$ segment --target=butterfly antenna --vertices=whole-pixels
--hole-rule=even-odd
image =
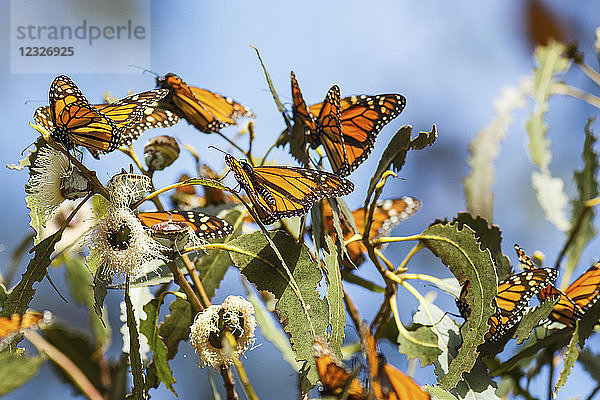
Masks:
[[[226,155],[228,155],[228,153],[212,145],[209,145],[208,148],[212,148]]]
[[[31,147],[36,143],[34,142],[31,143],[21,151],[20,155],[23,156],[24,156],[25,151]]]
[[[29,100],[25,100],[24,104],[35,103],[42,103],[46,101],[44,100],[28,99]]]
[[[130,67],[136,68],[142,70],[142,73],[149,73],[155,76],[155,77],[159,77],[159,74],[153,71],[137,65],[131,64],[127,65]]]

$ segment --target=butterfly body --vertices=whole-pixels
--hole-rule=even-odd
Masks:
[[[282,218],[304,215],[320,199],[332,197],[338,197],[348,194],[354,190],[354,185],[349,181],[334,174],[310,169],[284,166],[271,166],[253,167],[244,160],[238,160],[227,153],[225,160],[238,182],[247,194],[261,222],[265,224],[270,224]]]
[[[205,133],[219,132],[224,127],[235,124],[237,119],[244,117],[254,117],[254,113],[247,107],[237,102],[232,99],[210,91],[187,85],[180,77],[172,73],[169,73],[162,77],[157,78],[156,82],[158,87],[170,90],[169,94],[165,97],[164,102],[171,105],[176,113],[181,117],[184,118],[197,129]]]

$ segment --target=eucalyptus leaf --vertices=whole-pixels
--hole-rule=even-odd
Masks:
[[[12,352],[4,352],[0,354],[0,395],[6,394],[18,388],[26,383],[36,375],[45,359],[43,356],[31,357],[24,354],[18,355]]]
[[[167,354],[167,346],[163,343],[159,334],[158,323],[158,317],[163,297],[151,299],[143,308],[147,318],[144,320],[140,320],[140,332],[147,338],[152,354],[152,360],[156,370],[156,375],[165,386],[176,395],[174,387],[175,379],[168,363]]]
[[[231,258],[242,274],[260,290],[265,290],[273,294],[277,300],[276,307],[285,330],[291,336],[290,340],[298,361],[307,361],[309,368],[306,378],[301,384],[302,392],[308,391],[318,380],[312,349],[314,336],[326,337],[329,323],[329,309],[326,301],[320,297],[316,289],[322,278],[322,274],[317,264],[312,258],[306,245],[297,243],[292,237],[281,231],[270,232],[270,237],[281,253],[292,277],[283,268],[281,262],[260,231],[241,236],[228,243]]]
[[[15,313],[22,314],[26,311],[35,293],[34,284],[42,281],[51,262],[50,257],[54,250],[56,244],[62,236],[62,230],[59,231],[45,239],[37,245],[32,248],[31,252],[35,252],[34,256],[30,261],[25,272],[20,281],[11,291],[3,303],[3,307],[0,316],[8,317]]]
[[[498,280],[489,249],[481,249],[473,230],[465,225],[460,228],[456,222],[450,223],[441,222],[430,226],[421,235],[421,242],[439,258],[450,270],[460,283],[469,281],[471,286],[466,299],[467,303],[471,309],[471,313],[467,323],[468,329],[463,330],[463,343],[456,357],[451,362],[447,373],[440,381],[440,386],[448,390],[454,388],[461,379],[462,373],[471,371],[479,353],[477,347],[484,342],[484,335],[489,329],[488,320],[494,312],[492,303],[497,293]]]

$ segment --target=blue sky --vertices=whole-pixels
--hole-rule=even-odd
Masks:
[[[289,74],[294,69],[308,104],[321,101],[330,85],[339,84],[343,95],[397,92],[408,98],[405,111],[380,133],[373,155],[350,177],[358,189],[346,199],[350,207],[358,207],[380,154],[395,131],[407,123],[417,131],[430,129],[435,122],[440,136],[434,147],[410,155],[400,175],[406,179],[388,184],[384,196],[412,195],[423,201],[422,211],[396,229],[397,234],[409,235],[421,232],[433,219],[452,217],[465,208],[461,181],[467,173],[468,146],[474,135],[494,118],[493,101],[505,85],[516,86],[522,77],[530,75],[535,62],[522,25],[523,2],[516,0],[500,2],[437,1],[423,2],[377,0],[367,3],[359,1],[261,2],[151,2],[151,69],[160,75],[174,71],[191,85],[207,88],[235,98],[250,106],[257,114],[255,153],[265,151],[284,128],[251,45],[258,47],[283,102],[290,103]],[[497,161],[495,221],[503,231],[503,250],[513,261],[512,243],[518,243],[530,253],[539,248],[553,261],[565,238],[546,221],[536,203],[529,176],[533,168],[527,156],[524,124],[526,115],[517,115]],[[21,152],[35,140],[36,132],[28,126],[35,108],[46,103],[48,88],[54,74],[11,74],[9,59],[9,12],[0,16],[5,31],[0,37],[2,95],[0,101],[4,145],[0,149],[3,164],[17,162]],[[580,156],[586,119],[597,111],[571,99],[551,101],[550,132],[554,154],[552,173],[566,180],[568,195],[574,194],[572,171],[581,166]],[[260,398],[295,398],[293,372],[267,341],[259,339],[261,346],[248,354],[247,366]],[[26,174],[1,168],[0,178],[5,189],[2,204],[5,228],[0,233],[0,271],[4,271],[9,252],[28,231],[28,211],[24,204]],[[119,98],[129,90],[140,91],[154,87],[154,76],[132,69],[132,74],[70,74],[90,100],[99,102],[106,91]],[[166,132],[199,149],[204,161],[218,169],[223,167],[222,153],[204,150],[207,144],[228,148],[219,137],[203,135],[183,122],[166,131],[149,131],[134,147],[141,152],[146,138]],[[177,380],[177,388],[182,398],[208,390],[207,370],[198,370],[188,344],[181,344],[181,353],[173,365]],[[570,7],[555,0],[548,2],[576,27],[576,35],[583,49],[591,50],[596,20],[590,6]],[[43,281],[33,306],[38,309],[52,309],[60,320],[83,328],[82,310],[71,304],[64,305]],[[7,398],[19,398],[33,392],[43,382],[48,393],[65,398],[65,388],[44,367],[39,378]],[[115,153],[96,161],[86,154],[86,164],[96,169],[103,182],[129,163],[125,157]],[[451,276],[442,264],[423,251],[408,268],[442,277]],[[192,158],[185,155],[168,171],[157,176],[158,186],[170,183],[182,172],[192,172]],[[372,317],[379,297],[349,285],[367,319]],[[243,293],[237,271],[230,271],[217,294],[217,301],[232,293]],[[561,396],[579,394],[577,383],[588,377],[578,367]],[[405,370],[407,360],[388,345],[382,345],[391,362]],[[422,384],[435,382],[431,368],[417,369],[416,380]],[[576,71],[567,77],[579,87],[599,92]],[[596,239],[584,254],[580,272],[599,257],[593,250]],[[400,261],[410,247],[400,245],[387,248],[391,258]],[[109,295],[109,307],[115,310],[110,322],[117,326],[119,294]],[[456,312],[452,298],[440,292],[440,305],[450,312]],[[409,300],[402,314],[406,322],[417,307]],[[272,155],[284,163],[293,163],[280,149]],[[368,264],[360,272],[363,276],[378,279]],[[153,398],[170,398],[161,388]],[[50,272],[60,284],[63,271]],[[545,396],[545,380],[535,392]],[[597,67],[593,56],[587,60]],[[235,128],[223,132],[234,135]],[[59,0],[55,12],[61,12]]]

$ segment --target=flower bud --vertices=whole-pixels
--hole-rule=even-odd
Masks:
[[[149,177],[141,174],[128,173],[124,171],[116,175],[111,178],[108,183],[108,188],[111,198],[111,202],[117,205],[127,207],[144,198],[151,188],[151,181]]]
[[[180,150],[179,146],[174,138],[166,135],[152,137],[146,144],[144,150],[145,161],[148,168],[152,171],[162,170],[171,165],[179,156]]]

